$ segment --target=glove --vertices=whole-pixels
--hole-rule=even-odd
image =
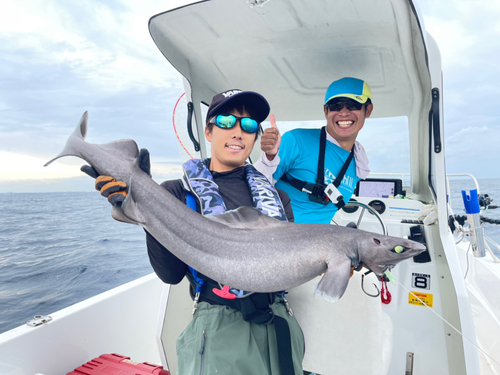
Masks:
[[[100,176],[98,172],[93,167],[88,165],[81,166],[81,171],[85,173],[91,177],[96,179],[95,184],[95,189],[100,191],[101,195],[107,198],[109,203],[113,205],[120,205],[125,199],[127,195],[127,184],[122,181],[116,181],[112,176]],[[139,153],[139,167],[152,178],[151,171],[150,155],[148,149],[141,149]]]

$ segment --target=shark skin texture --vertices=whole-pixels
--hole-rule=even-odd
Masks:
[[[121,207],[113,206],[112,216],[117,220],[142,226],[182,261],[211,278],[231,287],[259,293],[287,290],[302,284],[324,273],[315,292],[330,301],[335,301],[342,297],[349,282],[351,265],[356,266],[361,263],[378,275],[393,268],[397,263],[415,256],[427,249],[424,245],[407,239],[376,234],[356,229],[331,225],[287,223],[271,218],[250,207],[241,207],[223,214],[205,217],[190,209],[165,190],[139,168],[139,150],[134,140],[122,140],[100,145],[86,142],[88,115],[86,111],[75,130],[69,138],[62,152],[44,166],[63,156],[75,156],[83,159],[96,169],[99,174],[111,176],[128,184],[128,195]]]

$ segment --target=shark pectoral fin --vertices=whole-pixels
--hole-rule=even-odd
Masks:
[[[130,219],[126,216],[125,215],[122,210],[121,205],[115,204],[112,208],[112,215],[113,219],[114,219],[121,222],[128,223],[136,225],[140,224],[136,221]]]
[[[124,222],[138,225],[145,224],[145,218],[139,210],[136,202],[134,199],[132,189],[132,179],[130,179],[128,186],[127,195],[120,208],[114,207],[112,213],[114,219],[120,221]]]
[[[340,263],[328,263],[328,267],[327,270],[316,287],[315,294],[318,294],[324,297],[328,302],[335,302],[342,297],[347,287],[350,278],[351,266],[351,260],[345,257],[345,260]]]

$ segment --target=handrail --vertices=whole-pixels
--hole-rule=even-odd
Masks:
[[[356,225],[357,229],[363,216],[365,210],[367,210],[375,216],[378,220],[381,225],[383,233],[383,235],[387,236],[388,234],[387,225],[386,227],[385,223],[379,213],[372,207],[368,205],[361,202],[355,201],[348,201],[345,206],[352,205],[358,206],[362,208],[362,211],[358,219],[358,223]],[[339,226],[333,219],[332,218],[332,222]]]
[[[451,208],[452,203],[451,200],[451,193],[450,182],[449,177],[468,177],[472,179],[475,185],[477,190],[477,193],[479,196],[480,192],[479,185],[476,179],[473,175],[469,174],[447,174],[446,177],[446,188],[448,199],[448,203]]]
[[[447,186],[447,190],[448,194],[450,193],[449,182],[449,177],[468,177],[472,179],[474,183],[477,190],[477,193],[480,194],[479,184],[474,176],[470,174],[447,174],[446,177]],[[370,173],[369,176],[397,176],[401,177],[404,187],[404,180],[405,176],[411,176],[411,174],[409,173]]]
[[[473,181],[476,187],[478,195],[480,194],[479,185],[476,179],[473,175],[469,174],[448,174],[446,175],[447,179],[447,184],[449,187],[449,177],[470,177]]]

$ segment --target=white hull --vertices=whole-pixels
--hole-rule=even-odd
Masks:
[[[106,353],[116,353],[126,355],[138,362],[149,361],[153,363],[160,363],[160,356],[157,349],[156,336],[159,308],[163,285],[155,275],[151,274],[54,313],[50,315],[53,321],[41,326],[35,327],[24,325],[0,335],[0,375],[31,375],[35,374],[54,375],[65,374],[92,359]]]
[[[2,375],[64,374],[102,354],[115,353],[130,356],[133,361],[166,365],[164,352],[159,342],[160,335],[164,328],[165,301],[170,288],[162,283],[154,274],[146,276],[52,314],[52,321],[39,327],[31,327],[24,325],[0,335],[0,371]],[[309,344],[304,364],[310,368],[316,356],[324,374],[335,373],[326,370],[329,365],[334,369],[343,368],[342,374],[400,375],[405,362],[405,348],[414,348],[415,359],[414,374],[438,375],[446,373],[446,353],[437,354],[445,347],[425,337],[425,324],[439,331],[446,329],[446,323],[424,307],[418,307],[421,318],[416,320],[403,312],[395,319],[391,317],[391,309],[397,309],[398,299],[406,298],[407,293],[398,286],[390,286],[394,304],[382,308],[379,298],[368,298],[360,289],[360,273],[353,277],[343,299],[336,304],[331,304],[320,298],[313,298],[311,308],[294,307],[302,326],[308,330],[308,319],[314,316],[321,318],[317,327],[321,330]],[[500,363],[500,317],[499,292],[491,285],[500,285],[500,263],[494,263],[490,256],[478,259],[469,254],[469,272],[467,276],[468,295],[471,303],[477,337],[470,337],[490,356]],[[169,353],[173,353],[176,336],[189,319],[182,323],[170,321],[165,326],[171,332],[163,332],[164,343],[170,345]],[[500,375],[500,367],[480,352],[480,375]],[[422,335],[398,329],[399,320],[405,321],[409,326],[422,325]],[[464,242],[457,247],[459,256],[464,266],[468,242]],[[300,288],[302,293],[312,296],[314,285],[314,280]],[[375,278],[365,280],[366,288],[370,291]],[[290,296],[291,301],[296,297],[293,290]],[[175,364],[175,359],[170,357],[171,364]],[[408,305],[403,299],[402,306]],[[185,284],[180,289],[185,292]]]
[[[476,258],[472,255],[472,251],[467,251],[469,247],[469,242],[465,241],[457,245],[458,253],[460,258],[463,274],[467,273],[466,282],[468,294],[475,326],[476,336],[478,346],[498,363],[500,363],[500,263],[496,263],[488,253],[485,258]],[[479,351],[481,374],[500,374],[500,366],[491,361],[492,360]]]
[[[456,246],[448,225],[448,200],[444,148],[443,88],[439,47],[425,30],[413,0],[353,0],[346,2],[315,1],[306,6],[302,0],[274,0],[261,7],[250,8],[244,1],[216,0],[199,2],[152,17],[149,26],[151,35],[162,52],[186,79],[186,99],[193,104],[194,134],[203,139],[204,126],[202,107],[217,92],[236,87],[265,93],[280,120],[323,120],[323,112],[316,107],[322,100],[328,83],[343,76],[361,77],[372,85],[375,107],[372,117],[406,116],[408,123],[411,186],[404,190],[409,199],[381,199],[388,209],[382,215],[391,236],[409,236],[411,225],[402,219],[417,220],[424,201],[438,216],[432,225],[422,225],[430,258],[424,262],[406,261],[394,268],[394,276],[408,290],[433,295],[432,310],[415,303],[408,291],[399,286],[389,286],[393,301],[385,307],[359,292],[359,274],[354,277],[349,288],[354,292],[336,307],[314,299],[313,315],[300,301],[312,298],[307,289],[294,295],[298,316],[312,350],[307,353],[305,364],[319,369],[325,375],[342,368],[341,373],[445,375],[500,374],[500,367],[478,351],[477,346],[500,364],[500,266],[488,255],[484,258],[466,257],[467,244]],[[175,338],[190,319],[190,303],[182,286],[174,288],[166,306],[169,288],[150,275],[56,313],[47,325],[35,328],[24,326],[0,335],[0,374],[63,374],[101,354],[114,352],[131,357],[135,361],[169,364],[175,369]],[[377,232],[379,226],[373,217],[365,217],[360,228]],[[341,211],[335,218],[340,225],[355,221],[358,217]],[[413,288],[416,275],[425,275],[430,284]],[[209,156],[205,144],[201,142],[201,157]],[[437,315],[444,318],[463,334],[465,339]],[[363,354],[358,351],[365,346],[374,350]],[[374,198],[358,198],[366,205]],[[239,52],[228,54],[236,44]],[[364,315],[354,316],[361,310]]]

